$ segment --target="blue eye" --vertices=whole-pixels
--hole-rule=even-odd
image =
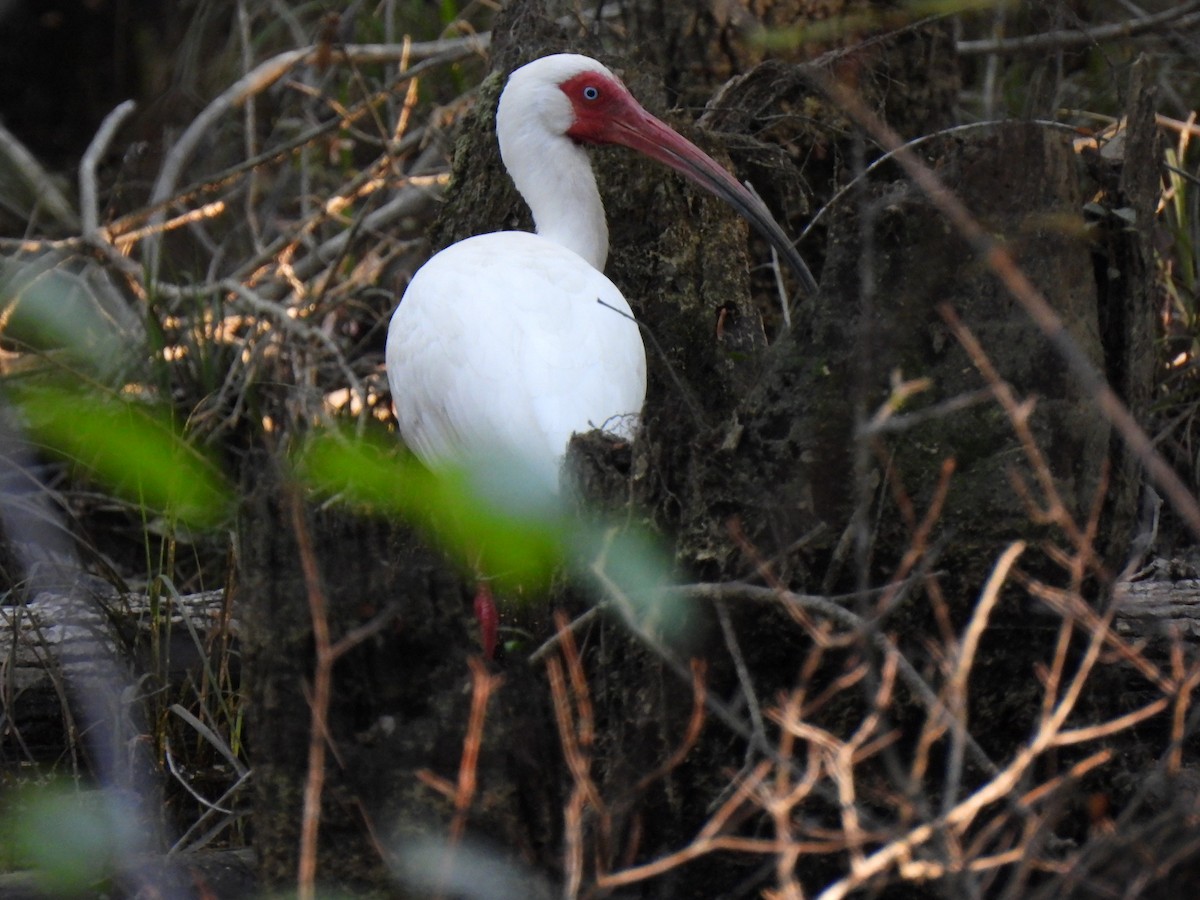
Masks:
[[[598,99],[600,93],[598,88],[590,85],[583,88],[583,96],[585,100],[592,101]]]

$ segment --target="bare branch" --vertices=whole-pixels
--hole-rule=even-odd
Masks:
[[[80,205],[82,235],[89,240],[93,239],[99,227],[99,217],[95,176],[96,168],[120,126],[137,107],[133,100],[126,100],[113,109],[104,119],[82,157],[79,168]]]

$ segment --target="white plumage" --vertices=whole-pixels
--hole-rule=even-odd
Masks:
[[[624,297],[606,277],[573,252],[532,233],[502,232],[471,237],[437,254],[416,274],[388,329],[387,368],[401,433],[411,450],[428,465],[479,459],[492,455],[519,456],[547,487],[556,488],[560,462],[572,434],[604,426],[631,438],[630,424],[640,411],[645,395],[646,363],[641,336]]]

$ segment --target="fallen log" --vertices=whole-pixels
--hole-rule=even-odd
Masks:
[[[200,669],[200,662],[216,645],[216,641],[236,634],[236,623],[230,619],[223,590],[211,591],[184,596],[120,594],[109,584],[91,576],[77,575],[69,588],[43,590],[20,604],[0,607],[0,756],[33,763],[53,763],[74,749],[79,733],[72,702],[93,687],[111,691],[114,686],[97,684],[97,679],[110,680],[114,659],[128,671],[130,680],[150,672],[166,684],[177,684]]]
[[[1200,638],[1200,578],[1167,581],[1151,580],[1119,583],[1114,590],[1114,602],[1119,604],[1113,626],[1123,636],[1148,642],[1152,647],[1170,642],[1176,637],[1187,642],[1193,642]]]

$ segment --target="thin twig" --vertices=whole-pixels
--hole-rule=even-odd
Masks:
[[[944,695],[952,717],[951,740],[943,796],[943,812],[947,813],[957,799],[962,771],[964,741],[967,734],[966,716],[968,707],[967,682],[974,663],[978,647],[987,628],[991,614],[999,600],[1000,592],[1018,558],[1027,546],[1022,540],[1013,543],[1002,553],[984,587],[959,646],[954,668],[947,680]]]
[[[471,657],[468,662],[472,679],[472,700],[455,789],[453,794],[454,812],[446,845],[442,869],[444,881],[453,865],[453,858],[465,832],[469,810],[476,791],[478,777],[477,772],[487,708],[490,698],[503,682],[503,677],[491,674],[482,660],[477,657]]]
[[[297,895],[303,900],[314,900],[321,802],[325,777],[325,760],[327,744],[332,738],[328,730],[328,716],[332,695],[332,669],[338,657],[377,632],[396,616],[398,606],[388,608],[363,625],[344,636],[335,644],[331,641],[326,600],[321,581],[316,552],[308,525],[302,493],[297,489],[288,488],[284,493],[290,507],[291,522],[306,590],[312,626],[315,660],[312,688],[307,772],[304,787],[297,883]]]
[[[332,661],[326,605],[315,553],[300,492],[294,489],[290,493],[291,523],[297,544],[300,563],[305,584],[311,619],[316,659],[311,700],[308,765],[304,788],[297,884],[297,895],[303,900],[312,900],[315,896],[315,881],[317,858],[317,844],[325,770],[325,754],[327,735],[327,718],[331,694],[331,675]]]
[[[823,596],[807,595],[739,582],[718,584],[691,584],[668,589],[668,595],[708,599],[747,600],[796,606],[807,611],[816,612],[843,626],[863,633],[867,631],[865,621],[853,612]],[[913,665],[900,654],[899,659],[899,675],[931,714],[945,718],[948,723],[953,723],[953,717]],[[987,772],[996,772],[996,766],[973,738],[968,734],[965,739],[973,761]],[[889,637],[875,629],[871,634],[872,643],[883,653],[899,653]]]
[[[32,212],[44,210],[54,217],[60,225],[72,231],[79,229],[79,220],[71,203],[58,188],[49,173],[17,137],[0,123],[0,159],[36,194]]]
[[[319,44],[281,53],[261,63],[212,100],[190,124],[167,153],[152,190],[149,202],[151,206],[163,206],[172,196],[184,167],[210,130],[222,116],[277,82],[296,66],[310,62],[323,50]],[[333,55],[337,62],[363,63],[393,61],[410,58],[415,55],[435,60],[440,64],[484,51],[490,43],[490,35],[469,35],[465,37],[417,44],[379,45],[344,45]],[[158,260],[158,241],[152,239],[147,245],[147,266],[153,279],[157,274]],[[416,66],[405,75],[410,78],[416,77]],[[162,220],[160,214],[152,218],[152,226]]]

